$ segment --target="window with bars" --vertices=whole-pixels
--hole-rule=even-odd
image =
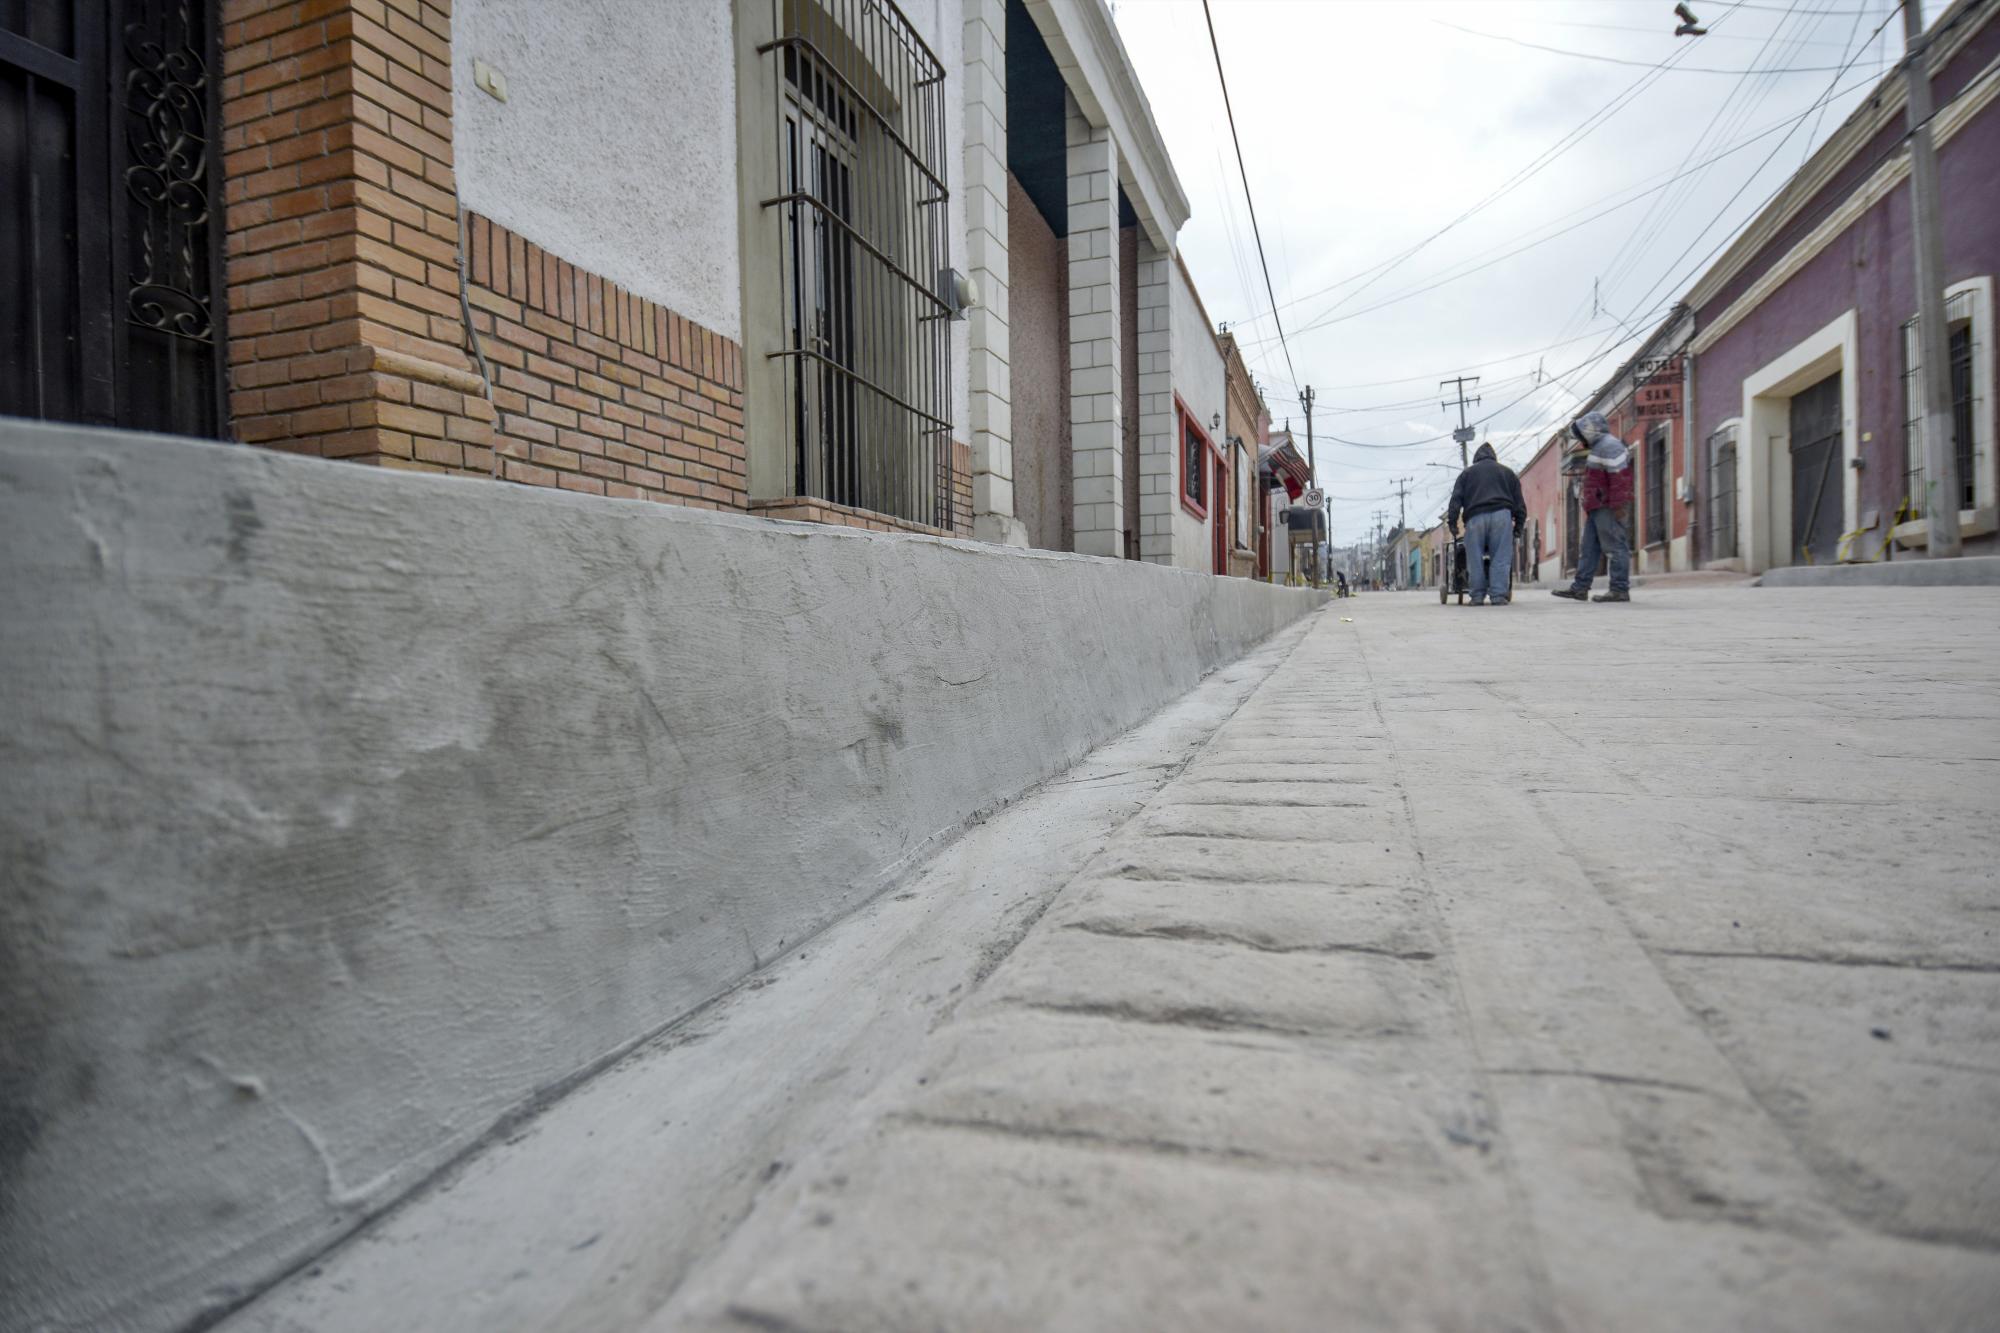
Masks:
[[[1192,416],[1182,413],[1183,442],[1183,498],[1187,504],[1205,513],[1206,503],[1207,442]]]
[[[1974,422],[1979,406],[1975,398],[1973,369],[1978,347],[1973,326],[1973,292],[1963,291],[1948,296],[1946,303],[1951,394],[1951,415],[1959,506],[1964,510],[1976,507],[1976,467],[1985,461],[1975,446]],[[1923,366],[1916,319],[1902,324],[1903,368],[1902,379],[1905,407],[1905,495],[1911,516],[1924,515],[1926,490],[1925,470]]]
[[[1737,483],[1737,446],[1735,428],[1729,427],[1715,433],[1709,439],[1709,500],[1710,518],[1708,559],[1733,559],[1737,553],[1736,493]]]
[[[1666,505],[1668,461],[1668,426],[1663,422],[1655,425],[1648,433],[1645,444],[1645,540],[1648,545],[1660,544],[1667,540]]]
[[[946,529],[953,527],[950,308],[942,288],[948,265],[944,67],[892,0],[773,0],[777,38],[762,49],[779,61],[777,124],[779,193],[764,203],[781,213],[784,337],[772,358],[783,362],[795,493]]]

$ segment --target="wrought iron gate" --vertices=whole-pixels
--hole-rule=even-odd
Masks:
[[[1841,375],[1837,372],[1795,395],[1790,402],[1790,445],[1792,500],[1791,554],[1788,563],[1831,563],[1836,557],[1841,525],[1843,480],[1839,473],[1842,451]]]
[[[225,426],[222,342],[219,87],[213,0],[0,0],[0,252],[0,349],[0,414],[207,436],[221,435]]]
[[[1714,433],[1708,440],[1709,507],[1710,511],[1707,559],[1731,559],[1737,557],[1737,447],[1734,427]]]

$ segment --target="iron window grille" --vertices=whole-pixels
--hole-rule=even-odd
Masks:
[[[1983,461],[1983,452],[1976,450],[1973,425],[1979,405],[1973,393],[1973,369],[1978,350],[1972,325],[1972,292],[1964,291],[1952,295],[1946,300],[1953,436],[1960,509],[1976,507],[1976,466]],[[1905,490],[1910,516],[1922,517],[1926,492],[1923,431],[1923,367],[1916,318],[1902,324],[1903,367],[1902,380],[1905,411]]]
[[[224,433],[221,266],[218,24],[213,0],[102,0],[73,4],[0,5],[0,182],[0,345],[0,413],[214,437]]]
[[[1666,541],[1666,517],[1667,427],[1662,423],[1654,427],[1647,436],[1645,461],[1646,473],[1646,541],[1648,545],[1657,545]]]
[[[1189,504],[1204,512],[1206,508],[1206,488],[1207,450],[1206,440],[1191,416],[1183,413],[1182,417],[1183,437],[1183,496]]]
[[[1737,446],[1734,428],[1715,432],[1709,439],[1709,559],[1734,558],[1737,554]]]
[[[954,310],[940,289],[948,263],[944,67],[892,0],[773,0],[776,39],[759,50],[779,61],[776,127],[781,192],[762,203],[780,211],[784,341],[770,357],[784,366],[783,384],[792,439],[793,492],[948,530],[953,526],[951,327]]]

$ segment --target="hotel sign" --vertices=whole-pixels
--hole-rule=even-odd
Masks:
[[[1683,396],[1683,362],[1680,356],[1642,361],[1635,371],[1635,388],[1633,398],[1635,414],[1641,419],[1671,418],[1681,415]]]

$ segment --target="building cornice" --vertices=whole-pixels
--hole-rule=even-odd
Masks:
[[[1870,141],[1904,112],[1906,93],[1900,68],[1884,78],[1870,95],[1794,176],[1775,201],[1760,213],[1688,292],[1687,303],[1698,310],[1710,301],[1768,245]],[[1935,77],[1992,19],[1991,0],[1960,0],[1941,17],[1932,31],[1946,36],[1931,46],[1926,64]],[[1990,6],[1975,22],[1958,24],[1967,10]]]
[[[1025,0],[1025,7],[1084,114],[1092,125],[1109,128],[1120,153],[1121,181],[1155,248],[1173,250],[1176,235],[1189,216],[1190,206],[1105,0]]]
[[[1690,346],[1697,355],[1708,350],[1906,179],[1911,168],[1907,146],[1856,187],[1831,214],[1768,268],[1717,317],[1702,326]],[[1933,140],[1941,148],[2000,95],[2000,58],[1996,58],[1950,103],[1933,117]]]

